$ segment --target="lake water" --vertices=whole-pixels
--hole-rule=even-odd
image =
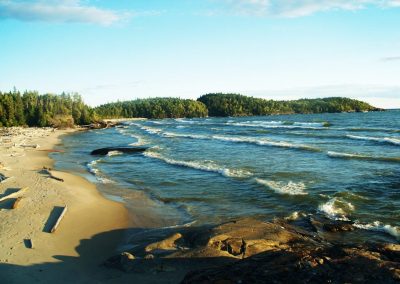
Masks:
[[[126,122],[122,127],[84,132],[63,137],[63,147],[66,153],[55,153],[56,167],[80,174],[98,183],[100,189],[107,193],[109,197],[122,200],[128,205],[133,202],[138,193],[148,196],[152,202],[145,206],[156,207],[168,225],[175,225],[193,222],[197,224],[214,223],[237,217],[253,217],[271,219],[275,217],[300,216],[311,214],[322,214],[330,218],[355,221],[358,227],[386,233],[398,239],[400,235],[400,111],[381,112],[267,116],[259,117],[185,119],[145,120]],[[89,156],[91,150],[108,146],[122,146],[139,145],[150,148],[142,154],[124,154],[113,152],[104,157]]]

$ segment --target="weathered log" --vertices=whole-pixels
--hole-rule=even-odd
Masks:
[[[19,147],[30,148],[38,148],[41,146],[38,144],[22,144],[18,146],[21,146]]]
[[[17,197],[12,206],[12,209],[16,209],[17,208],[19,204],[22,199],[22,197]]]
[[[118,151],[124,153],[134,153],[143,152],[148,148],[146,147],[108,147],[104,148],[98,149],[92,151],[91,154],[92,155],[107,155],[109,152],[114,151]]]
[[[23,188],[16,192],[14,192],[8,195],[1,198],[0,197],[0,202],[6,199],[18,197],[18,195],[19,195],[25,192],[28,188],[29,187],[24,187],[26,188]]]
[[[50,168],[43,167],[44,172],[49,175],[49,177],[58,181],[64,182],[64,179],[57,177],[53,175]]]
[[[54,233],[57,229],[60,224],[61,221],[65,215],[67,211],[67,206],[65,206],[63,210],[59,216],[56,222],[50,231],[52,233]]]

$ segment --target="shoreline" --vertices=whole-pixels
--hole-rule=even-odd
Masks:
[[[25,187],[29,188],[20,196],[22,197],[17,208],[11,209],[7,199],[0,204],[0,274],[11,283],[21,283],[29,281],[33,277],[45,282],[55,280],[68,282],[76,277],[75,273],[79,273],[79,279],[93,279],[91,275],[100,273],[98,265],[105,259],[116,252],[117,247],[123,239],[125,229],[132,226],[127,210],[123,204],[107,199],[97,190],[96,186],[83,178],[66,172],[52,171],[55,176],[65,180],[62,182],[52,179],[42,171],[43,167],[52,167],[55,163],[48,155],[60,141],[61,136],[73,133],[78,130],[54,130],[47,128],[11,128],[2,130],[0,144],[0,161],[2,166],[0,172],[8,177],[13,177],[0,184],[0,198]],[[46,230],[55,208],[68,205],[68,210],[56,232],[49,234]],[[106,239],[94,238],[105,232],[114,232]],[[57,265],[57,269],[48,269],[45,274],[43,269],[35,269],[35,266],[50,267]],[[28,248],[25,242],[29,238],[32,242],[34,248]]]

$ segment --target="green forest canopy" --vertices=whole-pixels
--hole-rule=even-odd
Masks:
[[[346,98],[336,97],[317,99],[304,99],[288,101],[278,101],[249,97],[238,94],[211,94],[203,95],[197,100],[174,98],[153,98],[111,103],[106,104],[93,108],[85,104],[80,95],[75,93],[71,94],[62,93],[61,95],[47,94],[42,95],[34,91],[27,91],[23,93],[15,91],[4,93],[0,92],[0,126],[40,126],[69,127],[75,125],[86,125],[107,118],[126,118],[139,117],[160,119],[165,118],[220,116],[245,116],[279,114],[310,113],[368,111],[380,110],[364,102]]]

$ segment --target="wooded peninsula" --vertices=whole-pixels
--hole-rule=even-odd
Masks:
[[[280,101],[257,98],[236,94],[213,93],[204,95],[196,100],[176,98],[152,98],[110,103],[94,107],[86,105],[79,94],[74,93],[70,94],[64,93],[59,95],[51,94],[40,94],[35,91],[26,91],[22,93],[16,90],[4,93],[0,92],[0,127],[21,126],[38,126],[69,127],[75,125],[87,125],[104,119],[115,118],[133,118],[138,117],[155,119],[172,118],[188,118],[214,116],[220,117],[235,116],[252,116],[280,114],[299,114],[322,113],[349,112],[377,111],[381,109],[372,106],[365,102],[348,98],[338,97],[311,99],[303,99],[287,101]]]

